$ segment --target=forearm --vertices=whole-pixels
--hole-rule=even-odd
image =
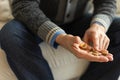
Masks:
[[[39,9],[39,4],[38,0],[13,0],[12,9],[13,16],[16,17],[14,18],[22,22],[26,25],[27,25],[28,28],[35,33],[36,33],[39,27],[40,26],[42,26],[40,25],[44,23],[44,22],[49,20],[42,11],[42,10]]]
[[[116,1],[114,0],[95,0],[93,1],[94,5],[94,14],[91,24],[94,23],[98,22],[99,23],[106,28],[107,31],[114,18],[115,13],[116,9]]]
[[[54,46],[54,42],[56,37],[57,37],[57,35],[66,33],[59,27],[55,24],[49,20],[39,7],[39,0],[14,0],[12,6],[13,14],[15,18],[16,19],[24,23],[28,29],[30,29],[33,33],[37,35],[42,39],[51,45]]]

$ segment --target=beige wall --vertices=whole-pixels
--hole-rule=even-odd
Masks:
[[[117,0],[117,12],[120,16],[120,1],[119,3],[120,0]]]
[[[0,30],[4,24],[8,21],[13,18],[11,14],[11,12],[9,4],[9,0],[0,0]]]

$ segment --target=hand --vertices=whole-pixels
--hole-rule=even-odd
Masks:
[[[105,56],[95,56],[87,52],[86,50],[80,49],[79,45],[82,43],[83,43],[83,42],[79,36],[75,36],[66,34],[62,34],[60,35],[56,38],[56,42],[68,50],[73,53],[76,57],[86,59],[90,61],[99,62],[105,62],[112,61],[111,55],[112,56],[111,54],[107,55],[107,57]]]
[[[92,45],[96,50],[100,51],[108,48],[110,40],[107,36],[105,32],[105,28],[103,26],[96,24],[95,24],[91,25],[91,26],[85,33],[83,40],[87,43],[89,44],[92,43]]]

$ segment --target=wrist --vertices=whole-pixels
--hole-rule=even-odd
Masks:
[[[96,30],[100,30],[104,32],[106,32],[106,28],[103,26],[97,23],[93,23],[92,25],[91,23],[91,28],[95,28]]]
[[[62,42],[64,36],[68,35],[66,34],[61,34],[57,36],[55,42],[59,44]]]

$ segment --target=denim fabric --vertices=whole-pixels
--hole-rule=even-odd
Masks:
[[[37,38],[37,37],[33,35],[35,34],[30,33],[30,31],[23,26],[25,25],[23,25],[19,22],[15,20],[13,20],[11,21],[3,27],[3,28],[0,33],[0,38],[1,46],[5,51],[6,52],[8,61],[12,69],[18,78],[20,80],[53,80],[53,78],[50,70],[48,65],[46,61],[43,57],[41,53],[41,51],[38,45],[38,41],[41,42],[41,40]]]

